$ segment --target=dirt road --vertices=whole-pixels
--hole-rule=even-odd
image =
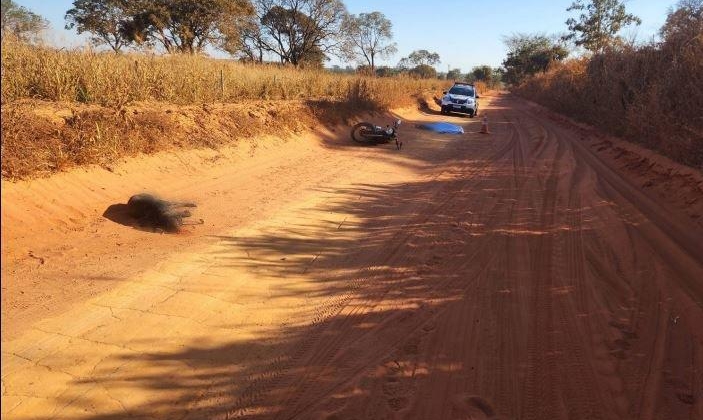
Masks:
[[[319,419],[411,418],[423,419],[703,419],[703,230],[695,218],[614,170],[581,131],[518,99],[497,95],[487,107],[492,135],[478,135],[480,121],[403,110],[405,149],[353,147],[344,131],[320,131],[319,136],[275,144],[249,158],[240,152],[230,155],[146,158],[128,163],[113,173],[94,170],[3,188],[3,281],[2,418],[7,419],[222,419],[226,418]],[[161,235],[138,231],[101,217],[103,210],[143,189],[199,202],[198,215],[207,222],[185,235]],[[429,133],[413,127],[419,121],[449,121],[463,124],[468,134],[456,136]]]

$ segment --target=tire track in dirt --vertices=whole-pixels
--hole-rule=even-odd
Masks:
[[[698,418],[702,413],[703,313],[696,279],[703,278],[703,262],[690,239],[698,234],[684,219],[668,220],[667,209],[622,179],[580,143],[578,134],[531,111],[521,102],[501,95],[497,107],[486,111],[496,123],[492,136],[469,135],[451,140],[410,130],[407,137],[417,146],[406,155],[382,155],[394,165],[373,162],[380,150],[341,150],[338,154],[306,155],[295,161],[306,168],[291,172],[283,162],[263,171],[246,188],[287,190],[314,176],[318,181],[302,203],[242,231],[227,233],[214,250],[190,255],[192,263],[165,267],[133,287],[154,285],[165,289],[148,289],[148,300],[127,292],[125,305],[92,306],[108,325],[131,319],[136,333],[123,343],[106,334],[102,324],[84,334],[78,325],[53,340],[86,339],[78,344],[103,343],[99,360],[88,373],[75,370],[53,352],[37,361],[97,386],[68,384],[56,400],[55,416],[63,418],[100,402],[103,413],[80,415],[89,420],[129,414],[146,418],[339,418],[537,419]],[[152,353],[141,341],[162,320],[170,320]],[[26,342],[12,366],[30,363],[43,352]],[[364,163],[374,173],[350,179],[344,172]],[[204,180],[208,193],[224,188],[232,178]],[[14,395],[22,395],[17,378],[2,383]],[[251,209],[281,202],[260,195]],[[403,175],[391,174],[405,165],[415,165]],[[56,375],[53,387],[60,389],[64,381]],[[390,174],[394,182],[375,181]],[[117,344],[134,345],[125,353]],[[184,314],[181,306],[196,305]]]
[[[354,322],[353,317],[359,313],[371,311],[383,300],[387,293],[393,289],[393,282],[386,286],[384,291],[370,300],[356,302],[351,306],[347,306],[353,299],[357,291],[362,288],[371,276],[359,275],[342,297],[335,299],[334,304],[326,308],[324,317],[318,314],[314,319],[319,323],[334,316],[341,317],[340,321],[324,325],[298,346],[298,350],[287,364],[272,366],[274,373],[272,375],[278,378],[287,370],[291,370],[296,364],[311,366],[325,365],[331,361],[344,342],[359,342],[378,331],[370,331],[362,334],[342,337],[338,335],[337,340],[329,340],[320,348],[315,349],[312,355],[307,355],[327,330],[347,330]],[[456,193],[449,189],[461,190],[463,185],[456,186],[448,185],[444,190],[434,191],[433,198],[427,201],[434,203],[422,211],[418,210],[419,216],[406,222],[390,240],[391,247],[384,246],[383,257],[367,266],[363,271],[370,271],[374,267],[403,265],[403,256],[401,252],[420,227],[427,223],[438,211],[445,209]],[[279,387],[296,389],[316,382],[316,377],[306,374],[298,380],[298,384],[284,383],[277,381],[273,385],[263,386],[257,383],[251,385],[246,392],[246,398],[238,400],[236,408],[230,412],[234,417],[247,416],[246,406],[251,406],[264,396],[266,391]],[[486,159],[476,159],[485,162],[482,167],[461,169],[462,179],[469,180],[480,172],[495,159],[511,152],[514,142],[512,138],[509,143],[499,148]],[[303,396],[299,392],[293,399],[285,403],[286,407],[309,406],[317,402],[319,398],[338,388],[340,383],[309,398],[309,404],[302,401]],[[452,171],[443,171],[432,175],[426,180],[430,182],[448,175]],[[365,365],[344,376],[348,380],[374,362],[365,362]],[[353,361],[347,361],[347,365],[353,365]],[[302,360],[304,355],[308,356],[308,360]],[[436,197],[444,197],[437,202]],[[385,354],[382,350],[379,359]],[[386,324],[393,320],[385,320]]]
[[[577,315],[572,318],[576,320],[579,313],[589,313],[582,310],[587,307],[584,295],[578,295],[579,300],[570,302],[566,299],[555,301],[562,307],[550,307],[555,317],[549,318],[557,325],[557,331],[571,331],[575,333],[560,336],[562,341],[566,338],[566,350],[561,353],[572,357],[576,365],[571,365],[567,363],[570,381],[557,387],[557,378],[553,377],[552,387],[564,391],[569,413],[560,414],[565,418],[605,418],[607,412],[616,412],[624,416],[632,407],[620,397],[619,387],[598,389],[590,386],[599,382],[596,370],[591,364],[585,364],[579,360],[593,360],[597,357],[589,348],[588,343],[581,340],[573,341],[580,336],[578,324],[566,321],[572,317],[565,317],[566,314]],[[574,278],[579,280],[571,286],[576,292],[589,289],[584,282],[585,264],[593,265],[593,261],[585,257],[583,246],[584,229],[580,228],[582,214],[571,211],[566,218],[568,229],[564,235],[557,237],[567,241],[555,249],[567,253],[562,257],[556,252],[554,258],[568,263],[556,269],[568,273],[561,278]],[[583,207],[580,197],[589,195],[589,185],[600,185],[600,170],[595,177],[587,173],[600,168],[581,156],[582,146],[574,146],[575,140],[568,138],[570,150],[575,159],[575,166],[573,180],[568,189],[561,188],[562,191],[571,191],[567,210]],[[614,340],[616,348],[629,349],[629,340],[636,336],[632,327],[621,326],[623,338]],[[641,229],[636,229],[631,225],[626,225],[630,243],[633,245],[641,241]],[[642,399],[647,402],[649,414],[642,418],[653,418],[652,401],[657,401],[657,388],[645,393],[650,396]],[[540,418],[547,415],[553,418],[561,418],[557,412],[542,412],[534,418]],[[584,406],[580,395],[590,395],[597,399]],[[635,276],[635,272],[629,271],[617,276],[617,283],[624,277]],[[657,343],[666,336],[665,330],[657,329]],[[654,373],[662,370],[661,361],[649,370]],[[660,347],[653,352],[656,358],[661,358],[664,353]],[[624,200],[620,197],[613,198],[611,193],[604,195],[601,190],[600,194],[611,200]],[[655,375],[651,383],[656,384],[660,382]],[[605,394],[615,391],[615,395],[610,394],[606,399]],[[655,315],[655,319],[662,319],[662,315]],[[589,164],[588,169],[583,165],[584,161]],[[548,288],[540,287],[544,294]],[[555,284],[550,284],[550,289],[555,289]],[[532,418],[533,413],[528,413],[527,418]],[[584,175],[589,180],[584,182]],[[559,365],[564,366],[563,360]],[[635,259],[634,266],[638,264]],[[546,321],[542,319],[538,323]]]
[[[456,206],[451,206],[452,203],[457,201],[455,197],[457,193],[447,193],[448,198],[436,205],[435,210],[429,213],[433,215],[441,211],[446,214],[458,213],[467,206],[462,201]],[[457,177],[461,182],[454,189],[461,191],[466,190],[468,185],[473,186],[476,182],[472,179],[475,175],[484,171],[487,165],[485,164],[478,168],[472,169],[467,172],[466,168],[462,168],[461,172]],[[486,162],[492,163],[503,158],[507,155],[515,153],[515,148],[517,144],[517,138],[513,130],[513,132],[508,141],[494,153],[490,157]],[[439,290],[450,288],[454,289],[453,282],[444,281],[433,286]],[[468,264],[462,264],[447,272],[460,272]],[[404,332],[399,336],[405,336],[415,331],[420,327],[416,326],[408,333]],[[372,331],[364,335],[369,336],[373,334],[379,335],[379,331]],[[315,382],[315,379],[306,378],[303,382]],[[407,241],[413,235],[409,235],[403,242]],[[423,224],[414,223],[411,225],[420,226]],[[398,343],[390,345],[389,350]],[[315,401],[313,405],[318,403],[314,398],[310,401]],[[473,256],[469,261],[473,264]],[[334,389],[336,389],[342,384],[338,384]],[[464,290],[470,286],[464,286]],[[379,303],[385,295],[382,295]],[[381,352],[381,358],[385,355]],[[342,382],[348,382],[354,378]],[[357,339],[348,341],[359,341]],[[300,411],[297,416],[302,415]],[[343,329],[341,326],[337,329]],[[427,223],[426,219],[423,223]],[[372,365],[373,363],[366,363]]]
[[[468,275],[473,280],[465,284],[451,276],[476,263],[447,265],[443,275],[449,278],[434,284],[435,290],[454,290],[462,284],[464,298],[432,314],[419,306],[411,326],[403,324],[403,316],[390,318],[361,334],[351,331],[354,316],[374,311],[388,296],[389,288],[374,301],[352,302],[336,315],[342,319],[327,328],[351,334],[347,337],[337,336],[309,358],[299,360],[300,366],[327,366],[335,372],[312,368],[296,381],[283,382],[282,389],[294,389],[295,397],[281,400],[284,407],[275,418],[303,418],[324,413],[339,416],[386,411],[415,418],[507,415],[530,419],[553,418],[617,418],[633,413],[633,394],[640,390],[622,387],[633,374],[619,367],[620,355],[636,342],[637,310],[629,308],[624,312],[632,321],[622,325],[613,320],[606,291],[598,289],[606,278],[619,290],[617,298],[626,300],[637,274],[638,258],[621,261],[616,251],[622,248],[610,239],[604,223],[618,223],[633,247],[642,241],[638,226],[621,222],[631,216],[622,197],[613,197],[609,183],[604,186],[600,168],[583,157],[573,138],[520,109],[506,115],[508,128],[496,131],[502,143],[490,157],[491,165],[481,167],[482,175],[456,173],[456,179],[468,178],[456,191],[484,190],[473,202],[457,199],[439,201],[432,214],[459,212],[470,215],[470,225],[478,224],[484,238],[480,243],[484,270]],[[460,346],[452,351],[468,364],[453,364],[463,371],[473,359],[481,373],[458,375],[430,376],[438,381],[430,383],[413,372],[441,369],[451,345]],[[662,370],[666,348],[657,341],[652,360],[651,386],[641,401],[654,401],[663,377],[653,372]],[[359,348],[344,349],[345,343],[367,343],[379,351],[372,357],[364,353],[348,356]],[[344,395],[359,387],[369,393],[367,399],[334,400],[331,395]],[[388,266],[404,265],[401,252],[382,262]],[[645,412],[660,413],[659,403],[649,403]],[[526,238],[508,236],[512,228],[516,233],[526,229]],[[515,329],[529,313],[524,333]],[[478,346],[477,337],[487,340],[485,350]],[[413,226],[430,222],[431,217],[414,221]],[[390,240],[412,242],[412,235]],[[614,262],[615,271],[601,263]],[[510,177],[502,178],[508,166]],[[656,319],[665,320],[667,316],[655,315]],[[494,172],[495,179],[489,179],[488,172]],[[446,338],[458,334],[456,341]]]
[[[524,156],[525,152],[522,142],[518,143],[518,135],[516,131],[512,130],[510,138],[505,147],[500,149],[490,160],[495,163],[498,159],[510,154],[512,163],[508,162],[513,168],[514,185],[515,189],[521,192],[526,190],[518,188],[518,184],[523,184],[519,180],[523,175],[524,171],[522,169],[525,160]],[[440,207],[444,209],[448,214],[453,212],[447,203],[442,203]],[[438,289],[448,288],[446,283],[436,284]],[[448,271],[451,272],[462,271],[463,266]],[[500,214],[501,212],[488,211],[489,214],[492,213]],[[486,264],[486,267],[492,267],[494,264]],[[461,202],[461,206],[466,206],[466,202]],[[464,290],[468,289],[472,284],[468,284]],[[492,249],[495,247],[491,246],[486,249]],[[407,394],[403,399],[408,399]],[[308,382],[314,382],[314,380],[308,380]],[[511,210],[514,206],[510,206]],[[508,218],[512,219],[512,215]],[[490,250],[488,255],[491,255]],[[495,206],[492,208],[495,210]]]

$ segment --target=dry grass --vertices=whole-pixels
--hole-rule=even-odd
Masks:
[[[388,78],[373,78],[269,65],[257,65],[191,56],[171,56],[119,55],[89,51],[61,51],[15,43],[4,42],[2,46],[2,176],[8,180],[43,176],[72,167],[90,164],[108,165],[117,159],[141,153],[152,153],[173,148],[219,147],[243,138],[272,133],[300,132],[318,124],[344,122],[357,113],[415,104],[419,95],[428,91],[442,91],[447,82],[436,80],[418,80],[406,77]]]
[[[518,94],[556,110],[662,153],[680,162],[703,169],[703,35],[679,45],[668,43],[610,52],[588,59],[573,60],[556,66],[546,73],[531,78],[515,89]]]
[[[304,70],[274,65],[249,64],[187,55],[151,56],[132,54],[117,55],[109,52],[79,51],[61,51],[5,41],[2,46],[2,104],[26,98],[54,101],[93,103],[109,106],[117,106],[135,101],[154,101],[184,104],[223,102],[257,99],[313,99],[326,98],[336,100],[370,102],[382,108],[399,102],[410,103],[411,95],[427,89],[440,89],[443,82],[436,80],[419,80],[407,77],[372,78],[338,74],[316,70]]]

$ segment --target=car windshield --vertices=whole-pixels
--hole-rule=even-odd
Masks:
[[[470,86],[454,86],[449,90],[449,94],[467,96],[474,96],[474,91],[472,87]]]

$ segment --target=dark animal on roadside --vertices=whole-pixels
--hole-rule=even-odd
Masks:
[[[183,209],[186,207],[196,207],[195,203],[172,202],[164,200],[150,194],[138,194],[133,196],[128,200],[127,209],[130,216],[138,223],[140,227],[146,227],[171,233],[179,232],[184,223],[183,219],[191,216],[190,211]]]

